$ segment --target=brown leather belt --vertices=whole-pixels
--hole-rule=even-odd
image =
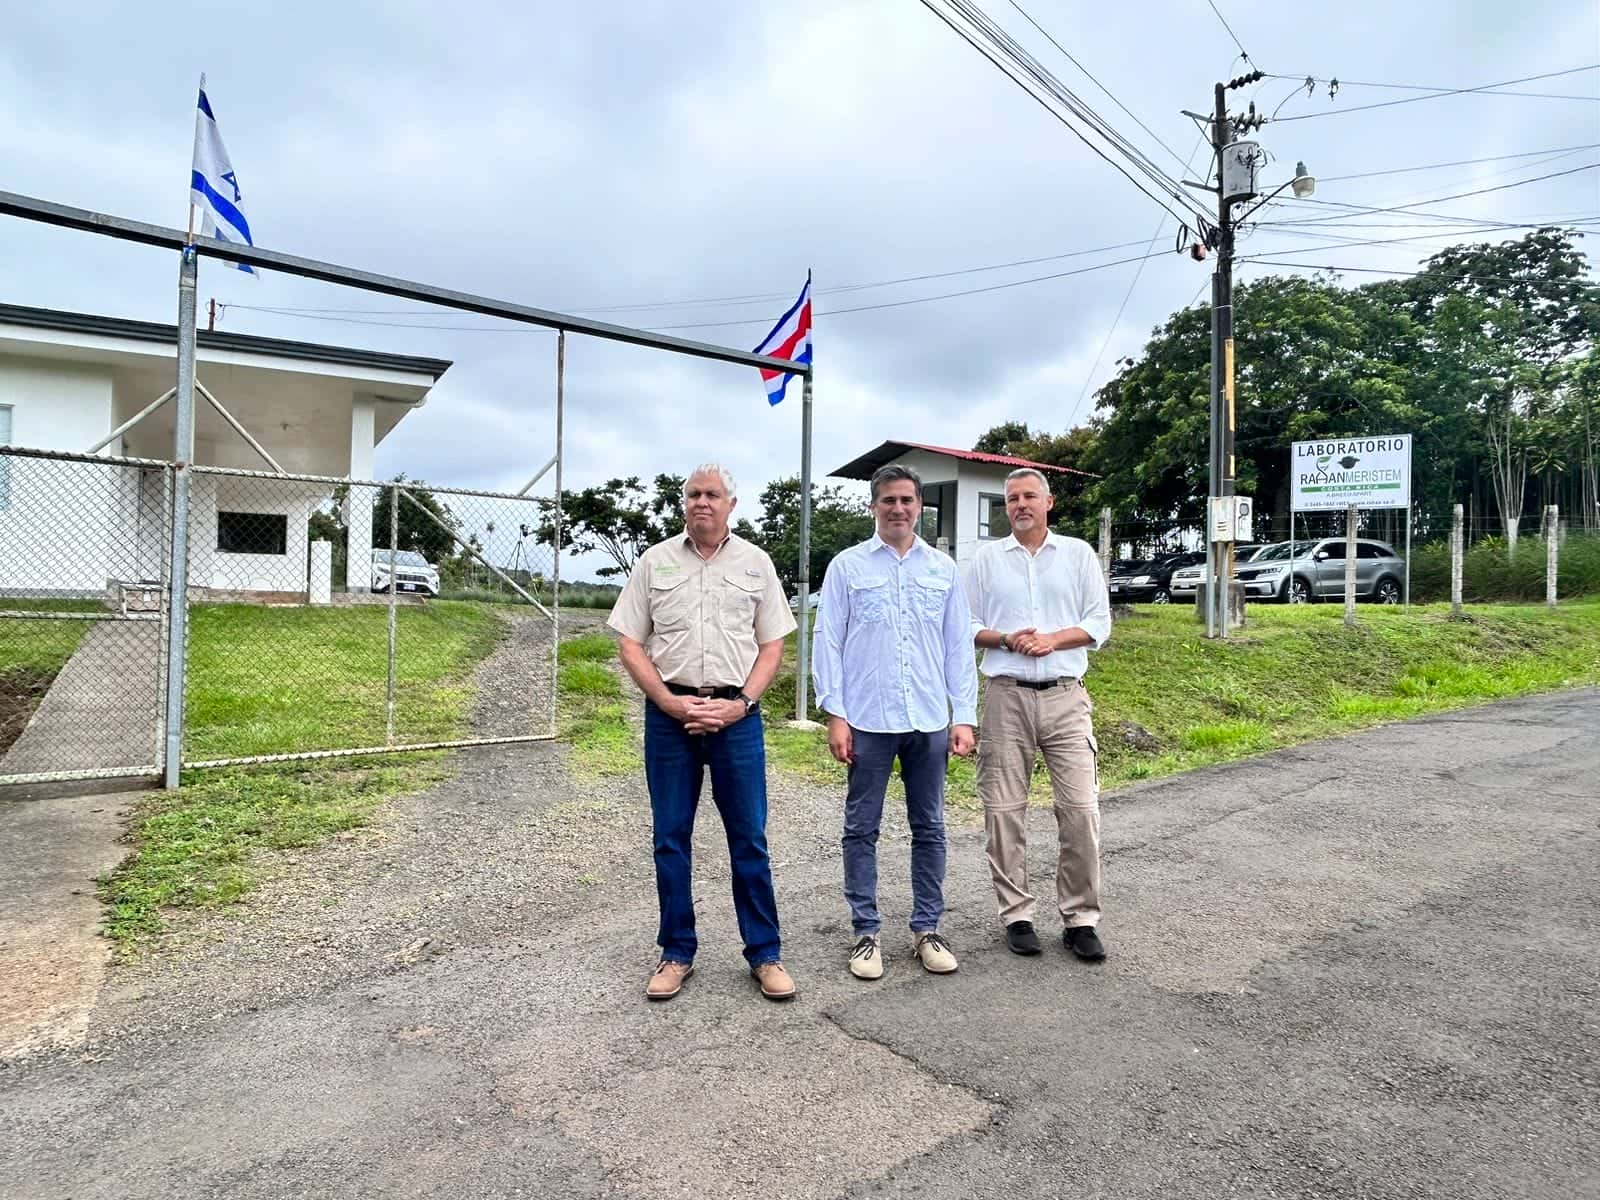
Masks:
[[[664,682],[668,691],[675,695],[730,700],[740,698],[741,688],[734,686],[710,686],[697,688],[670,682]]]

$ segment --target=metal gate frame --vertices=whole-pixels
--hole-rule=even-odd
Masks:
[[[392,582],[388,591],[386,638],[386,729],[385,744],[203,759],[186,757],[181,764],[186,769],[211,768],[548,741],[557,736],[557,674],[560,630],[559,579],[560,549],[555,550],[551,605],[547,607],[492,562],[457,531],[442,523],[439,527],[519,597],[550,622],[550,688],[546,732],[424,742],[395,740],[395,701],[398,589]],[[390,492],[390,578],[394,579],[400,501],[409,500],[420,511],[437,520],[412,494],[421,487],[394,481],[353,480],[337,477],[194,465],[191,469],[193,476],[253,479],[275,483],[290,482]],[[473,489],[429,485],[425,489],[431,495],[444,497],[459,496],[526,503],[531,501],[525,493],[515,494]],[[194,588],[190,586],[185,608],[193,604]]]
[[[197,264],[200,255],[237,265],[257,267],[362,290],[557,330],[564,336],[568,332],[803,378],[805,395],[804,418],[809,432],[812,371],[809,364],[524,305],[218,239],[0,190],[0,214],[179,252],[178,329],[173,505],[173,548],[170,589],[187,597],[187,543],[190,482],[193,471]],[[165,787],[176,788],[180,783],[187,605],[169,605],[165,738],[162,762]],[[562,399],[558,372],[555,538],[558,561],[563,535],[560,506]],[[802,520],[809,518],[809,505],[802,504]]]
[[[141,590],[155,589],[158,599],[157,612],[148,616],[128,613],[124,604],[116,611],[79,612],[5,608],[5,599],[0,597],[0,620],[24,620],[155,623],[159,625],[155,691],[158,698],[165,693],[168,673],[166,648],[169,644],[171,605],[171,563],[164,546],[158,561],[158,579],[138,583]],[[165,739],[164,712],[159,705],[152,712],[151,756],[149,762],[84,769],[71,769],[0,774],[0,786],[5,786],[127,778],[148,778],[161,774]],[[163,532],[170,532],[174,469],[173,463],[161,460],[7,446],[0,448],[0,457],[7,461],[28,460],[81,464],[143,472],[160,471],[163,479],[160,521]]]

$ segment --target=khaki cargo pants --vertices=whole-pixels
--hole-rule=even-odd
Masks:
[[[1026,826],[1028,795],[1036,753],[1043,753],[1052,786],[1059,844],[1056,878],[1057,905],[1066,927],[1099,924],[1100,916],[1099,788],[1090,699],[1081,681],[1067,681],[1047,689],[1029,689],[1004,676],[988,680],[978,753],[978,785],[984,809],[988,858],[1002,922],[1033,921],[1036,899],[1030,888],[1026,854]]]

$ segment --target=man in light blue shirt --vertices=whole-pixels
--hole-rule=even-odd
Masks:
[[[855,936],[848,967],[858,979],[882,977],[876,850],[886,789],[894,762],[899,759],[912,835],[912,929],[915,951],[925,969],[939,975],[957,970],[957,959],[938,929],[944,910],[942,887],[945,871],[944,787],[948,755],[969,756],[975,741],[977,682],[968,603],[951,558],[917,537],[922,506],[920,477],[908,468],[892,464],[875,471],[871,483],[876,536],[835,556],[826,571],[814,640],[814,680],[818,706],[828,714],[829,751],[849,768],[843,839],[845,890]]]

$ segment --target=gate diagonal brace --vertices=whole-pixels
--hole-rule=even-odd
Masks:
[[[536,608],[547,618],[554,619],[550,611],[497,567],[486,559],[479,551],[460,536],[458,532],[443,522],[404,487],[393,485],[400,495],[411,501],[413,505],[431,521],[447,534],[470,555],[485,566],[489,571],[530,604]]]

